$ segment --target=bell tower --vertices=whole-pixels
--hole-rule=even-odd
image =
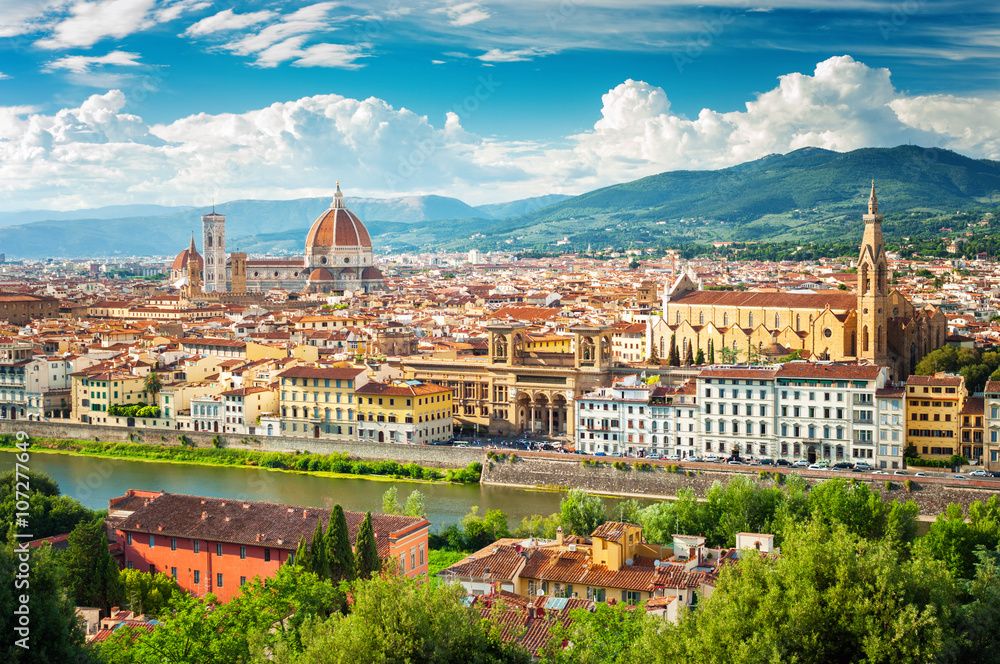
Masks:
[[[226,276],[225,227],[226,215],[216,214],[214,207],[210,214],[202,216],[203,232],[204,274],[204,291],[209,292],[227,292]]]
[[[857,357],[882,366],[888,366],[887,327],[888,268],[882,233],[882,225],[883,216],[878,213],[878,204],[873,180],[867,212],[863,217],[865,228],[858,262],[857,311],[859,342],[857,348]]]

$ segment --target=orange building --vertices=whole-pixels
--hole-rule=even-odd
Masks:
[[[115,532],[121,567],[168,574],[184,589],[199,597],[212,592],[226,602],[237,594],[240,587],[256,576],[268,577],[293,556],[301,537],[310,543],[319,519],[327,527],[331,510],[327,509],[137,490],[129,490],[125,496],[110,499],[108,522]],[[390,559],[397,561],[399,569],[409,577],[428,576],[428,522],[427,518],[372,514],[379,557],[384,563]],[[355,545],[358,530],[365,513],[345,511],[351,545]]]

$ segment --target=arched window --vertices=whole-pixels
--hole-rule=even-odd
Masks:
[[[748,314],[748,327],[753,328],[754,324],[754,317],[752,312],[751,312],[749,313]]]
[[[681,319],[681,315],[679,310],[675,312],[675,324],[680,324]]]
[[[663,358],[667,355],[666,346],[666,341],[665,337],[661,336],[659,344],[660,349],[659,354],[660,357]]]
[[[724,313],[723,318],[723,326],[728,326],[729,324],[729,320],[728,313]]]
[[[213,245],[212,237],[210,234],[206,236],[206,247],[212,247]]]
[[[699,324],[703,325],[704,323],[704,312],[702,311],[700,312],[699,313]]]
[[[795,318],[795,330],[798,331],[800,330],[800,315],[797,314]]]
[[[774,330],[778,330],[780,326],[780,321],[779,314],[775,312],[774,317]]]

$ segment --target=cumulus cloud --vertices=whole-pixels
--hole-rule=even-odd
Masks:
[[[436,122],[376,98],[360,100],[334,95],[317,95],[238,114],[200,114],[153,126],[125,111],[126,97],[117,90],[91,97],[79,107],[47,116],[32,108],[0,107],[0,200],[11,207],[77,207],[126,202],[190,203],[204,199],[273,198],[325,195],[339,178],[355,195],[387,196],[428,193],[451,195],[479,203],[557,192],[575,193],[672,169],[706,169],[726,166],[811,145],[841,151],[870,146],[892,146],[907,142],[951,148],[974,157],[1000,158],[1000,99],[982,97],[910,96],[893,89],[888,70],[871,68],[843,55],[819,63],[812,73],[791,73],[737,111],[720,112],[705,108],[693,119],[674,111],[665,90],[641,81],[627,80],[604,95],[600,118],[591,130],[559,140],[558,145],[495,140],[468,132],[455,112]],[[315,58],[337,57],[336,52],[313,52]],[[288,49],[311,49],[292,43]]]

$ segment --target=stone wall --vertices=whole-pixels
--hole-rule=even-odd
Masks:
[[[579,457],[562,455],[546,457],[518,454],[512,463],[510,456],[504,461],[491,460],[484,464],[482,483],[531,488],[558,487],[576,487],[600,494],[664,499],[674,497],[680,488],[691,488],[702,498],[715,481],[725,483],[738,474],[758,477],[758,469],[706,470],[682,468],[676,472],[669,472],[666,465],[655,465],[648,471],[636,470],[631,463],[626,463],[628,470],[617,470],[608,461],[597,467],[584,466]],[[971,502],[986,500],[1000,489],[1000,483],[970,482],[969,487],[949,485],[946,480],[892,476],[873,476],[845,473],[837,476],[866,483],[886,500],[915,500],[922,515],[935,515],[943,512],[948,503],[957,503],[967,507]],[[828,473],[826,477],[804,477],[811,484],[820,483],[834,474]],[[905,479],[911,479],[911,490],[907,491],[904,484]],[[890,481],[891,489],[886,489],[885,481]]]
[[[424,446],[382,443],[334,441],[302,437],[256,436],[243,436],[236,434],[218,434],[207,432],[185,432],[173,430],[115,427],[63,422],[45,422],[0,420],[0,433],[12,434],[21,431],[35,437],[112,442],[132,442],[161,445],[181,445],[179,437],[182,434],[197,447],[213,447],[212,439],[217,436],[225,448],[286,452],[299,451],[324,454],[346,452],[353,458],[377,460],[392,459],[402,463],[414,462],[427,467],[459,468],[484,459],[483,451],[475,448],[460,448],[444,446]]]

